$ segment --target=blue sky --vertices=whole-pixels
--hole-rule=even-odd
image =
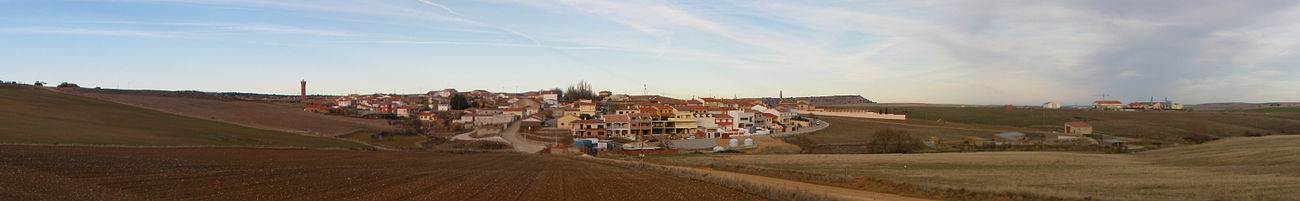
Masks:
[[[523,91],[566,86],[581,79],[616,93],[641,94],[645,85],[650,93],[679,97],[773,97],[781,90],[788,96],[860,94],[875,101],[986,104],[1036,104],[1052,100],[1066,104],[1087,104],[1103,92],[1124,101],[1168,98],[1183,103],[1300,101],[1300,16],[1300,8],[1292,1],[710,1],[516,0],[440,1],[436,0],[362,1],[159,0],[0,1],[0,81],[74,82],[87,87],[250,92],[296,94],[298,80],[307,79],[312,94],[385,93],[415,93],[446,88]]]

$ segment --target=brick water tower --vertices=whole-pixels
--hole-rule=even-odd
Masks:
[[[305,100],[306,98],[306,84],[305,80],[303,80],[299,83],[301,84],[300,100]]]

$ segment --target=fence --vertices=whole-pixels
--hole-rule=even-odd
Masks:
[[[672,155],[679,154],[679,150],[622,150],[620,151],[597,151],[597,155],[617,154],[620,155],[642,155],[640,154],[649,155]]]
[[[902,114],[883,114],[869,111],[865,110],[816,110],[810,111],[803,112],[807,114],[817,115],[832,116],[843,117],[864,118],[879,119],[902,120],[906,120],[906,115]]]

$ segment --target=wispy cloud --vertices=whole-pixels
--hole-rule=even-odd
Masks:
[[[417,0],[424,4],[436,7],[444,10],[452,15],[461,18],[465,22],[475,25],[481,26],[488,27],[510,33],[528,40],[532,42],[534,46],[541,46],[541,42],[535,38],[531,36],[518,31],[512,29],[491,24],[485,23],[479,21],[466,18],[462,15],[456,12],[450,8],[430,1],[424,0]]]
[[[295,35],[318,36],[345,37],[379,36],[383,34],[361,33],[297,27],[277,25],[255,24],[236,24],[214,23],[188,22],[155,22],[133,21],[92,21],[88,23],[103,24],[147,25],[167,26],[172,27],[181,27],[199,32],[211,32],[215,31],[232,32],[244,32],[258,34],[274,34]]]
[[[0,25],[0,34],[96,35],[131,37],[188,38],[224,37],[268,41],[426,46],[474,46],[549,50],[513,52],[526,55],[458,55],[487,65],[517,57],[557,57],[550,66],[599,66],[616,74],[653,74],[657,65],[683,65],[695,69],[802,81],[801,89],[815,93],[869,93],[887,101],[1006,103],[1085,102],[1101,92],[1130,97],[1185,96],[1192,102],[1226,99],[1300,98],[1280,91],[1300,91],[1300,85],[1293,85],[1300,72],[1300,27],[1300,5],[1295,1],[1275,0],[1240,2],[1204,1],[1150,1],[1139,4],[1102,1],[990,1],[968,2],[934,1],[718,1],[512,0],[452,1],[420,0],[376,1],[323,0],[314,1],[206,0],[125,0],[116,2],[246,9],[235,13],[259,13],[238,19],[268,19],[264,21],[162,22],[108,21],[89,26],[58,24]],[[1229,95],[1204,95],[1195,91],[1234,91]],[[752,88],[790,87],[774,83],[757,83]],[[734,81],[748,78],[728,74],[719,78]],[[682,83],[677,90],[698,90]],[[568,74],[586,73],[589,68]]]
[[[196,33],[190,32],[168,31],[151,31],[131,30],[109,29],[68,28],[52,27],[23,27],[21,28],[0,28],[0,33],[7,34],[26,34],[43,35],[47,34],[62,35],[85,35],[108,36],[136,37],[157,38],[191,38]]]

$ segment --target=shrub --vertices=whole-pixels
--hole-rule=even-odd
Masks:
[[[59,88],[80,88],[77,84],[73,83],[63,82],[60,84],[56,86]]]
[[[921,140],[914,137],[905,131],[886,128],[875,132],[870,138],[866,146],[867,150],[872,153],[906,153],[926,147]]]

